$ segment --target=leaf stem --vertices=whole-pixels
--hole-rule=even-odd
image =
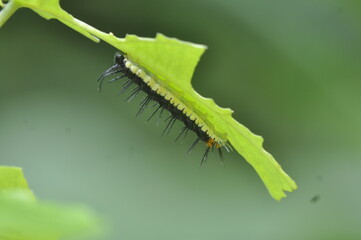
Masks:
[[[21,6],[17,5],[15,1],[11,1],[4,5],[2,1],[0,1],[1,5],[3,8],[0,12],[0,27],[2,27],[2,26],[20,7]]]
[[[113,46],[114,47],[118,48],[117,43],[115,42],[124,40],[125,39],[115,37],[110,31],[110,33],[106,33],[101,31],[90,25],[78,19],[73,17],[73,21],[70,23],[73,25],[75,25],[83,30],[84,30],[92,36],[102,40],[103,41]],[[58,19],[58,20],[64,22],[60,19]]]
[[[59,4],[42,4],[38,3],[33,0],[25,1],[27,0],[12,0],[5,4],[0,0],[0,7],[4,7],[0,12],[0,27],[13,15],[16,10],[22,7],[30,8],[46,19],[56,19],[61,22],[95,42],[99,42],[99,38],[100,39],[115,47],[116,47],[114,42],[122,39],[118,39],[111,33],[107,34],[74,17],[62,9]],[[45,2],[48,0],[41,0]]]

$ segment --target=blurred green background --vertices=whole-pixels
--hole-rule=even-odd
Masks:
[[[202,58],[193,78],[193,85],[202,95],[213,98],[220,106],[233,108],[236,119],[265,138],[265,148],[274,155],[289,175],[298,183],[299,189],[280,202],[273,200],[252,168],[236,153],[225,154],[226,164],[222,167],[215,153],[211,154],[206,164],[198,167],[205,147],[199,145],[191,155],[185,154],[196,136],[190,133],[183,144],[172,142],[182,124],[176,125],[170,136],[160,136],[165,124],[156,127],[155,121],[144,124],[150,110],[135,120],[140,98],[129,104],[122,103],[125,96],[116,96],[121,85],[107,85],[101,94],[97,92],[96,78],[112,64],[115,49],[104,43],[96,44],[58,22],[44,20],[29,10],[20,10],[0,30],[0,165],[22,166],[31,187],[39,198],[70,202],[81,202],[91,206],[108,220],[111,230],[106,239],[171,239],[175,240],[257,239],[361,239],[361,164],[360,160],[361,126],[361,81],[361,1],[331,1],[200,0],[168,1],[164,0],[96,1],[63,1],[62,6],[76,17],[104,31],[111,31],[122,38],[127,32],[146,37],[154,37],[157,32],[180,39],[208,45],[209,49]]]

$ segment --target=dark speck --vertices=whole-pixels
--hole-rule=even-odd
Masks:
[[[336,9],[337,14],[339,14],[343,13],[344,9],[341,7],[337,7],[337,11]]]
[[[320,199],[320,195],[316,195],[310,199],[311,204],[312,203],[315,203],[319,201]]]

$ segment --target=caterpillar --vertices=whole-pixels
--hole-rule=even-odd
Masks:
[[[141,101],[139,110],[135,116],[139,116],[150,103],[151,101],[155,102],[154,107],[159,105],[146,121],[146,122],[150,121],[159,111],[158,123],[165,110],[170,113],[169,117],[164,120],[167,124],[162,134],[168,134],[177,120],[182,121],[184,125],[176,139],[175,138],[175,143],[181,136],[185,137],[190,130],[196,133],[197,137],[187,152],[189,153],[193,150],[199,141],[203,141],[206,145],[206,149],[201,161],[201,165],[207,160],[208,154],[210,149],[217,149],[220,158],[223,162],[222,146],[229,152],[231,148],[230,144],[225,143],[211,131],[210,127],[206,125],[204,121],[195,113],[192,110],[191,106],[188,106],[175,96],[167,89],[163,87],[160,81],[146,69],[133,62],[124,54],[117,52],[114,58],[114,65],[105,71],[98,79],[99,84],[98,91],[101,91],[102,85],[105,78],[109,76],[116,75],[107,82],[111,83],[126,78],[119,93],[121,94],[131,87],[132,84],[136,86],[130,91],[130,95],[124,100],[129,102],[141,91],[145,93],[146,97]]]

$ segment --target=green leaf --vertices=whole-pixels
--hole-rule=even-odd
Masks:
[[[0,166],[0,192],[1,190],[16,189],[28,189],[28,185],[26,179],[25,179],[21,168],[15,167],[10,167]]]
[[[91,210],[81,205],[75,206],[64,205],[41,201],[36,201],[33,194],[30,190],[21,168],[13,167],[6,167],[0,166],[0,240],[47,240],[58,239],[61,237],[65,237],[85,235],[100,233],[100,221]]]
[[[40,201],[33,201],[32,195],[29,195],[29,192],[24,190],[12,190],[0,195],[0,239],[5,240],[9,239],[24,240],[49,240],[77,236],[94,234],[100,232],[99,221],[93,212],[83,206],[68,206]]]
[[[125,39],[113,43],[119,49],[126,53],[128,58],[142,66],[159,78],[164,87],[188,106],[192,106],[192,110],[199,116],[202,117],[203,121],[215,131],[216,135],[224,139],[224,142],[230,141],[235,148],[255,169],[265,184],[272,197],[278,200],[286,196],[284,191],[291,191],[297,188],[295,182],[283,171],[281,167],[269,153],[262,148],[263,141],[262,137],[255,135],[233,118],[231,109],[222,108],[215,104],[212,99],[202,97],[194,90],[191,84],[191,79],[195,68],[201,56],[206,49],[206,46],[185,42],[173,38],[168,38],[161,34],[157,34],[156,39],[148,39],[142,38],[132,35],[127,35]]]
[[[233,119],[227,119],[228,133],[228,138],[231,143],[242,156],[253,166],[260,177],[266,186],[271,196],[277,200],[279,200],[287,195],[283,191],[292,191],[298,188],[297,187],[296,183],[283,171],[281,167],[276,161],[273,156],[263,149],[263,138],[254,134],[248,129]]]
[[[32,200],[36,200],[32,192],[28,187],[28,184],[24,176],[21,168],[16,167],[12,167],[0,166],[0,194],[3,194],[13,190],[22,190],[23,192],[27,192],[28,196],[32,196],[31,197]]]
[[[201,56],[206,49],[206,46],[186,42],[173,38],[168,38],[161,34],[157,34],[156,39],[146,38],[141,38],[134,35],[128,35],[124,38],[117,38],[111,33],[107,34],[98,30],[83,22],[74,18],[63,10],[61,8],[58,0],[10,0],[16,3],[17,7],[27,7],[32,9],[47,19],[55,18],[84,35],[93,40],[100,39],[106,42],[125,53],[127,57],[157,79],[157,83],[178,98],[181,102],[195,113],[210,128],[223,144],[231,143],[235,148],[255,169],[266,186],[271,196],[278,200],[285,196],[284,191],[291,191],[297,188],[295,182],[282,170],[280,166],[270,154],[264,150],[262,145],[263,139],[259,136],[253,134],[245,127],[232,118],[232,109],[222,108],[216,105],[212,99],[202,97],[192,88],[191,79],[195,68]],[[3,18],[0,12],[0,27],[6,17]]]

